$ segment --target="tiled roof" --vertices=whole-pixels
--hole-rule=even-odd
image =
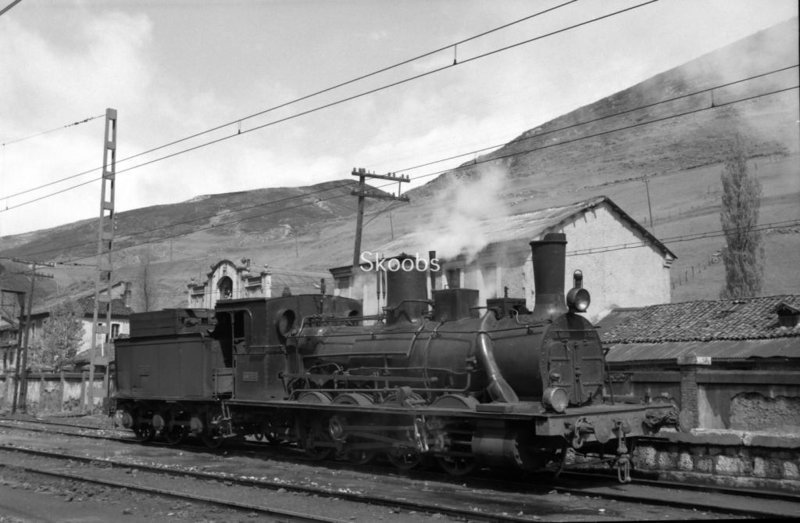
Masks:
[[[115,298],[111,300],[111,310],[112,316],[121,317],[125,317],[129,316],[133,313],[132,309],[126,306],[124,300]],[[82,310],[85,316],[89,316],[93,315],[94,309],[94,296],[86,296],[78,300],[78,303]],[[101,306],[101,317],[104,313],[104,306]]]
[[[531,241],[539,238],[547,232],[553,232],[579,214],[589,212],[598,207],[607,205],[624,221],[646,238],[648,242],[665,256],[676,257],[668,248],[606,196],[599,196],[568,205],[548,208],[514,215],[489,218],[473,224],[473,236],[490,239],[489,245],[507,242]],[[449,235],[449,229],[438,224],[432,223],[423,231],[409,233],[382,245],[376,251],[392,255],[402,253],[427,252],[432,237]]]
[[[800,337],[800,324],[793,327],[780,326],[776,310],[780,304],[800,309],[800,295],[782,295],[739,300],[699,301],[649,306],[629,313],[623,320],[606,329],[601,325],[600,335],[605,344],[650,343],[728,340],[751,340],[790,337]]]

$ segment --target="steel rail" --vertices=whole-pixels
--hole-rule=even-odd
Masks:
[[[161,496],[201,504],[275,517],[280,517],[282,521],[288,521],[318,523],[344,523],[344,520],[302,513],[294,511],[273,508],[249,503],[245,503],[206,496],[199,496],[185,492],[116,481],[50,469],[46,470],[20,465],[13,465],[13,469],[31,474],[69,480],[116,489],[124,489],[138,492],[153,496]],[[76,461],[75,457],[57,456],[51,454],[44,457]],[[4,463],[0,463],[0,468],[9,466]],[[12,450],[6,447],[1,447],[5,450]],[[18,452],[22,449],[12,449]]]
[[[688,484],[639,478],[634,473],[634,482],[624,485],[603,483],[598,485],[596,481],[611,481],[611,476],[604,472],[566,471],[561,474],[562,480],[554,480],[551,475],[544,479],[526,482],[508,481],[477,477],[467,478],[467,485],[521,492],[530,491],[531,487],[545,487],[563,493],[670,507],[694,509],[757,517],[795,517],[800,511],[800,496],[785,492],[765,491],[712,485]],[[491,521],[530,521],[525,517],[503,516],[458,509],[452,510],[438,504],[426,507],[416,503],[356,493],[345,493],[337,491],[264,480],[243,479],[228,475],[217,475],[200,472],[127,463],[83,456],[69,456],[72,460],[178,475],[198,479],[231,481],[243,486],[255,486],[271,489],[283,488],[288,491],[334,497],[351,501],[371,503],[404,509]],[[687,493],[716,494],[725,497],[728,501],[722,504],[707,496],[678,495],[675,499],[670,499],[662,494],[669,490]],[[432,472],[414,472],[412,477],[452,482],[453,478],[447,474]],[[0,450],[18,451],[50,457],[67,456],[45,451],[0,445]],[[60,433],[64,435],[97,439],[109,439],[126,443],[139,443],[131,438],[109,438],[95,435]],[[752,505],[754,500],[773,501],[771,506],[758,508]],[[653,495],[645,496],[634,492],[641,486],[653,490]],[[46,432],[39,429],[2,425],[9,428]],[[583,486],[573,484],[577,481],[583,482]],[[458,478],[460,483],[466,478]]]
[[[263,479],[247,479],[228,474],[213,474],[176,468],[168,468],[96,458],[4,445],[0,444],[0,451],[20,453],[53,459],[70,460],[84,463],[138,470],[144,472],[184,477],[206,481],[225,481],[238,486],[262,488],[273,490],[281,489],[298,493],[338,499],[352,502],[383,506],[396,509],[433,514],[440,514],[470,521],[529,523],[535,520],[530,517],[462,509],[456,506],[436,503],[423,503],[387,497],[337,490],[333,487],[329,489],[299,485]],[[32,472],[45,473],[35,468]],[[122,484],[121,488],[133,488]]]

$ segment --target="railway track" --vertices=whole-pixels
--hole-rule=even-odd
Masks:
[[[0,468],[13,467],[16,472],[21,471],[30,475],[89,484],[112,489],[134,491],[151,496],[166,498],[237,511],[251,516],[256,515],[264,517],[274,518],[280,521],[304,523],[341,523],[348,519],[332,518],[317,514],[303,513],[299,511],[269,507],[261,503],[251,503],[244,501],[237,501],[213,496],[201,489],[201,493],[193,493],[185,489],[178,488],[168,489],[146,485],[146,477],[137,477],[138,482],[128,481],[119,481],[111,478],[103,477],[103,472],[95,469],[88,474],[86,469],[81,468],[79,473],[74,472],[75,468],[60,466],[53,463],[52,459],[47,464],[43,463],[39,466],[33,467],[18,464],[0,463]]]
[[[575,496],[589,496],[605,500],[656,505],[667,508],[755,517],[787,517],[800,513],[800,497],[716,488],[713,496],[709,495],[709,489],[688,488],[684,485],[666,485],[662,482],[636,481],[629,485],[620,485],[606,477],[569,474],[566,478],[554,481],[552,477],[536,477],[521,481],[501,481],[492,476],[469,478],[460,487],[467,491],[483,490],[498,493],[493,501],[498,508],[483,510],[484,505],[477,496],[472,501],[478,506],[460,507],[451,503],[401,499],[397,496],[380,496],[341,488],[294,484],[280,479],[246,478],[232,474],[223,474],[194,471],[181,467],[159,465],[133,464],[128,461],[115,462],[107,459],[50,452],[42,450],[0,447],[5,451],[24,452],[44,457],[70,459],[102,467],[122,467],[149,473],[168,474],[201,481],[223,481],[237,486],[323,497],[334,497],[345,501],[383,506],[395,510],[445,515],[451,518],[490,521],[532,521],[531,516],[523,510],[521,515],[510,509],[515,497],[541,495],[543,491]],[[415,472],[402,479],[424,484],[449,483],[452,491],[452,478],[429,472]],[[0,426],[30,431],[20,424],[0,423]],[[104,439],[103,436],[65,431],[71,435]],[[375,467],[368,470],[385,476],[385,468]],[[333,465],[325,468],[334,476],[339,468]],[[503,502],[498,498],[508,498],[508,502]],[[493,506],[487,498],[486,506]],[[81,427],[83,432],[90,427]],[[132,438],[123,439],[131,443]]]

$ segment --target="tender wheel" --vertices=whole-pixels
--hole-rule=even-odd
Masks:
[[[186,436],[186,432],[184,427],[179,425],[174,425],[165,428],[163,435],[165,442],[169,445],[176,445],[183,442]]]
[[[133,428],[136,439],[141,442],[145,442],[153,440],[155,438],[156,432],[152,426],[148,424],[142,424],[137,426]]]

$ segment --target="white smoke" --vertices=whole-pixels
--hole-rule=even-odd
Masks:
[[[415,234],[424,239],[423,244],[435,249],[438,257],[451,258],[462,254],[466,256],[468,262],[472,261],[480,250],[492,241],[485,229],[485,222],[490,219],[497,220],[507,215],[507,210],[501,194],[509,177],[505,168],[494,165],[487,165],[480,168],[477,174],[468,178],[455,176],[447,184],[437,195],[432,220]]]

